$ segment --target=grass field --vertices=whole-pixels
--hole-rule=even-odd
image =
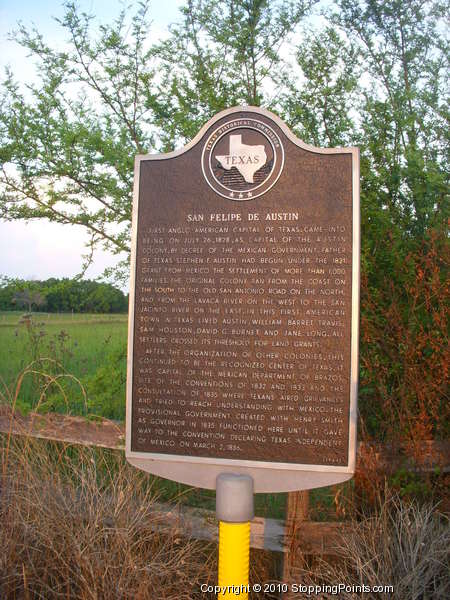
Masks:
[[[31,320],[19,312],[0,312],[0,376],[10,391],[14,390],[17,377],[33,360],[41,359],[40,363],[34,366],[34,370],[67,372],[77,378],[84,387],[88,387],[90,381],[114,353],[125,347],[127,334],[127,315],[123,314],[59,314],[33,313]],[[23,410],[36,407],[44,379],[40,378],[41,385],[37,385],[37,374],[25,376],[18,398],[18,406]],[[48,404],[48,409],[65,410],[75,415],[86,412],[80,386],[75,384],[71,384],[70,404],[58,406],[54,388],[48,391],[47,398],[53,393],[53,401]],[[123,364],[123,376],[127,365]],[[116,414],[117,419],[122,415]]]
[[[91,372],[110,349],[126,342],[127,330],[127,314],[121,314],[65,314],[33,313],[32,317],[37,334],[42,333],[40,344],[41,352],[50,354],[54,351],[48,346],[55,341],[61,348],[61,331],[66,334],[65,346],[72,356],[66,356],[69,360],[68,366],[72,367],[74,374],[81,376],[87,372]],[[33,358],[33,344],[24,314],[20,312],[0,312],[0,371],[3,375],[10,376],[15,374],[26,365],[27,361]]]

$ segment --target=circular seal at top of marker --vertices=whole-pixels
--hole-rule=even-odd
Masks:
[[[202,170],[205,178],[211,188],[221,196],[236,201],[246,201],[259,197],[271,189],[280,177],[284,163],[284,150],[278,134],[268,125],[264,122],[253,118],[231,118],[215,129],[209,136],[204,146],[202,154]]]

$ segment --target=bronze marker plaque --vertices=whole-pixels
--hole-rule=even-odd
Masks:
[[[264,489],[268,489],[267,473],[279,470],[292,478],[293,471],[318,472],[326,484],[352,476],[356,441],[357,333],[359,282],[359,191],[358,152],[356,148],[322,149],[310,147],[296,138],[278,118],[263,109],[247,108],[225,110],[209,122],[189,146],[172,154],[138,157],[136,164],[133,247],[133,280],[131,289],[127,423],[127,457],[140,467],[183,481],[196,482],[196,476],[186,476],[188,470],[207,470],[206,485],[212,488],[213,474],[228,469],[259,474],[266,468]],[[275,483],[275,489],[295,489],[292,484]]]

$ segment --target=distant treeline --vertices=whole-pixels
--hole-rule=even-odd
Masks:
[[[0,310],[6,311],[11,310],[24,309],[30,311],[37,310],[49,312],[105,313],[120,313],[127,312],[128,306],[128,297],[119,289],[110,284],[87,280],[70,279],[66,278],[62,279],[51,278],[44,281],[29,281],[4,277],[0,279]]]

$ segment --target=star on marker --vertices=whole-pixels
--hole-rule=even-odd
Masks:
[[[252,197],[252,192],[248,192],[247,195],[248,198]]]
[[[232,198],[234,198],[234,192],[230,192],[229,196]]]
[[[243,198],[243,194],[241,192],[239,195],[239,199],[242,199]]]

